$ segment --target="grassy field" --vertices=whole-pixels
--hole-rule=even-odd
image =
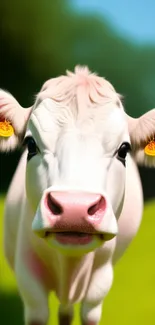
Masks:
[[[115,268],[115,277],[112,289],[105,302],[103,310],[103,316],[100,324],[113,325],[111,324],[126,325],[155,325],[155,246],[154,242],[155,238],[155,200],[145,205],[144,215],[142,224],[138,234],[125,255]],[[13,274],[8,267],[3,256],[2,249],[2,217],[0,217],[0,314],[1,324],[9,325],[12,324],[19,325],[23,324],[22,309],[22,305],[17,292],[17,289]],[[50,322],[50,324],[57,325],[56,314],[58,303],[55,297],[50,298],[51,311],[53,311]],[[75,307],[75,319],[72,325],[76,325],[80,324],[78,316],[79,305]],[[4,203],[3,197],[0,200],[0,216],[2,216]]]

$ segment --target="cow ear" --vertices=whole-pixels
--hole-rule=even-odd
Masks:
[[[24,134],[29,117],[31,113],[31,108],[25,109],[22,107],[20,105],[12,95],[5,91],[1,90],[0,91],[0,151],[8,151],[13,150],[19,145]]]
[[[148,166],[153,167],[155,167],[155,109],[153,109],[143,115],[139,118],[133,118],[127,115],[128,124],[130,136],[131,141],[133,149],[133,154],[135,159],[139,164]]]

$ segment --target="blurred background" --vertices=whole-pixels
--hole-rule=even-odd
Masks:
[[[45,80],[65,73],[66,69],[73,71],[75,64],[88,65],[91,70],[106,78],[113,84],[117,91],[124,96],[124,103],[126,111],[135,118],[155,106],[155,0],[144,1],[126,0],[39,0],[0,0],[0,87],[11,92],[24,108],[34,103],[34,96],[39,90]],[[155,324],[155,278],[152,277],[155,273],[153,245],[155,230],[155,182],[155,170],[140,168],[145,200],[145,206],[143,222],[138,235],[125,256],[116,268],[114,285],[105,305],[102,323],[110,324],[115,320],[116,324],[145,324]],[[22,324],[22,307],[17,293],[16,286],[13,276],[7,267],[1,252],[0,257],[0,318],[2,317],[6,325],[11,324]],[[4,205],[4,197],[11,178],[20,156],[20,152],[0,155],[0,207],[2,212]],[[50,303],[57,308],[57,303],[55,299]],[[77,317],[74,324],[80,324]],[[2,244],[2,226],[0,239]],[[55,317],[53,324],[57,324]]]

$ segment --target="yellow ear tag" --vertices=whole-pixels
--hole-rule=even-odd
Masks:
[[[0,136],[3,137],[9,137],[13,135],[14,134],[14,130],[12,126],[9,121],[5,121],[7,120],[3,121],[0,121]]]
[[[155,156],[155,140],[154,139],[152,140],[148,143],[144,149],[145,154],[151,156]]]

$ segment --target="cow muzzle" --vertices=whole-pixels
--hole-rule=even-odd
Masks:
[[[88,245],[96,238],[100,243],[111,239],[116,236],[118,229],[117,222],[109,203],[105,195],[74,191],[62,191],[64,192],[46,190],[44,193],[32,224],[32,230],[39,236],[48,240],[52,238],[61,245]]]

